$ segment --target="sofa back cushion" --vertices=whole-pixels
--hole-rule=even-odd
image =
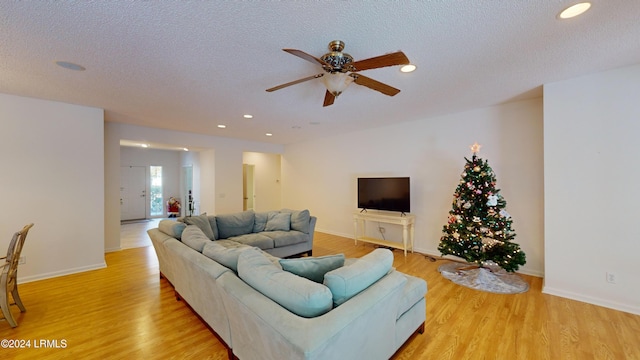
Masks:
[[[306,210],[300,210],[282,209],[281,212],[284,213],[291,213],[291,230],[296,230],[304,233],[309,235],[310,229],[310,214],[309,210],[305,209]]]
[[[371,285],[387,274],[391,270],[393,262],[393,255],[390,250],[379,248],[364,256],[358,259],[351,264],[326,273],[324,277],[324,284],[331,290],[333,301],[335,306],[339,306]]]
[[[182,237],[181,241],[186,245],[201,253],[205,245],[211,241],[198,226],[194,225],[187,225],[182,233]]]
[[[289,213],[270,212],[268,215],[267,221],[265,225],[264,231],[289,231],[291,228],[291,214]]]
[[[326,286],[311,281],[307,279],[282,270],[274,264],[258,249],[249,249],[241,252],[238,258],[238,274],[241,279],[256,290],[296,315],[309,318],[319,316],[331,310],[333,305],[332,294]]]
[[[251,248],[250,246],[242,244],[236,243],[236,246],[224,246],[221,244],[227,240],[221,240],[219,241],[215,241],[205,244],[203,249],[202,254],[212,259],[222,265],[232,270],[237,274],[237,268],[238,258],[241,252]]]
[[[206,236],[211,240],[216,240],[216,238],[206,213],[196,216],[187,216],[181,219],[186,225],[194,225],[201,229]]]
[[[166,219],[160,221],[158,225],[159,230],[168,235],[176,239],[181,239],[182,232],[185,230],[186,224],[182,222],[178,222],[173,220]]]
[[[344,254],[339,254],[320,257],[305,257],[293,259],[282,259],[279,261],[282,268],[284,270],[318,283],[323,283],[325,274],[330,271],[334,270],[344,265],[345,259]]]
[[[220,240],[221,239],[226,239],[230,237],[235,236],[252,233],[255,219],[255,214],[253,210],[249,210],[243,212],[228,214],[216,215],[216,221]]]

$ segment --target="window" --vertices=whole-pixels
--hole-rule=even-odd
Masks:
[[[160,216],[164,214],[163,203],[162,178],[162,166],[150,166],[150,216]]]

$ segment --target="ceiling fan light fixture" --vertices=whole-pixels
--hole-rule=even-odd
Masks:
[[[406,73],[412,72],[416,70],[417,66],[412,64],[409,64],[402,66],[400,69],[401,72]]]
[[[328,91],[336,97],[342,93],[354,80],[349,74],[340,72],[335,72],[333,73],[328,73],[323,76],[322,79],[323,82]]]
[[[578,3],[571,6],[563,10],[558,16],[558,18],[563,19],[567,19],[575,17],[582,14],[588,10],[591,6],[591,3],[587,2],[581,2],[583,3]]]

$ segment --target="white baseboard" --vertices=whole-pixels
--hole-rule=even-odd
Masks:
[[[106,268],[107,267],[105,262],[81,267],[69,269],[53,272],[24,277],[18,278],[18,284],[21,284],[36,281],[52,278],[83,272],[100,269]]]
[[[613,309],[637,315],[640,315],[640,307],[628,304],[619,303],[614,301],[609,300],[585,295],[548,287],[543,285],[542,293],[557,296],[591,304]]]
[[[421,248],[415,247],[413,251],[421,254],[431,256],[436,258],[440,258],[441,256],[440,252],[436,250],[425,249]],[[543,278],[545,274],[541,271],[533,270],[525,268],[520,268],[518,273]],[[327,234],[344,237],[353,240],[355,235],[351,233],[350,234],[346,234],[332,231],[324,229],[316,229],[317,232],[327,233]]]
[[[114,248],[106,248],[104,251],[105,253],[121,251],[123,249],[120,247],[116,247]]]

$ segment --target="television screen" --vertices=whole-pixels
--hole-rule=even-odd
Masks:
[[[358,178],[358,208],[364,209],[394,211],[406,213],[410,212],[410,177],[385,177],[383,178]]]

